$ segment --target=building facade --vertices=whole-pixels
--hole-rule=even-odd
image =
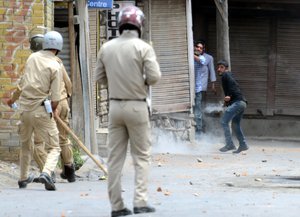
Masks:
[[[208,0],[170,0],[166,1],[158,0],[120,0],[114,2],[113,10],[89,8],[88,13],[91,72],[94,69],[98,51],[103,43],[118,35],[116,19],[121,8],[131,4],[140,7],[146,15],[146,22],[143,39],[151,43],[155,50],[161,67],[162,75],[161,81],[152,88],[153,127],[162,127],[167,131],[178,132],[183,139],[191,139],[193,135],[193,111],[194,95],[193,40],[204,39],[207,44],[207,50],[217,61],[216,6],[214,1]],[[286,120],[298,121],[300,116],[300,88],[298,74],[300,67],[298,56],[300,45],[300,17],[298,12],[300,8],[300,2],[296,0],[228,0],[231,67],[249,103],[246,112],[246,120],[278,120],[278,126]],[[40,0],[14,1],[0,0],[0,59],[0,97],[2,101],[9,97],[22,73],[22,68],[31,52],[29,48],[29,32],[39,26],[43,26],[49,29],[55,29],[63,33],[67,45],[70,37],[68,16],[71,12],[63,1]],[[19,141],[17,130],[18,114],[1,102],[0,107],[0,159],[18,159]],[[107,117],[109,106],[107,87],[95,85],[96,95],[94,101],[97,123],[96,130],[102,140],[101,134],[107,134]],[[82,114],[83,108],[81,78],[79,73],[74,73],[72,79],[76,87],[72,96],[73,127],[82,130],[84,126],[84,121],[82,116],[75,114]],[[218,92],[216,96],[207,91],[206,102],[216,104],[222,101],[222,92],[219,79],[217,85]],[[65,53],[61,56],[68,69],[70,64],[70,47],[66,46]],[[75,26],[76,31],[74,36],[76,40],[80,30]],[[75,41],[76,45],[81,42]]]
[[[29,35],[34,33],[36,27],[43,26],[50,29],[53,28],[53,18],[54,6],[51,0],[34,0],[20,1],[14,0],[8,1],[4,0],[0,0],[0,59],[0,96],[1,100],[0,109],[0,159],[4,160],[8,159],[17,160],[19,151],[19,140],[17,132],[17,123],[19,119],[18,113],[9,108],[4,102],[4,101],[10,97],[13,90],[15,89],[18,78],[22,75],[25,62],[30,54]]]

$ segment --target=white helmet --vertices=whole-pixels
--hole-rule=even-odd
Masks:
[[[61,51],[63,47],[63,38],[61,34],[59,32],[55,31],[51,31],[47,33],[46,33],[44,37],[43,46],[43,50],[50,49],[55,49],[59,51]]]

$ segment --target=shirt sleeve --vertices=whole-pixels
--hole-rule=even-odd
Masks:
[[[159,64],[157,61],[155,53],[152,47],[150,46],[149,46],[145,53],[144,58],[144,71],[146,78],[146,82],[148,85],[152,85],[158,82],[161,77],[161,73],[160,69]]]
[[[216,80],[216,75],[214,65],[214,60],[212,56],[208,64],[210,80],[211,82],[215,82]]]
[[[64,66],[62,65],[63,80],[65,84],[66,91],[69,98],[72,94],[72,83],[70,79]]]
[[[22,92],[22,87],[24,83],[24,71],[25,67],[23,66],[21,70],[22,74],[23,74],[18,80],[17,86],[16,90],[12,93],[12,100],[14,101],[18,100]]]
[[[102,47],[99,52],[97,56],[97,60],[96,65],[94,76],[95,76],[95,81],[97,81],[101,84],[102,84],[106,85],[107,83],[107,79],[105,67],[102,61],[103,53],[103,47]]]
[[[53,69],[51,76],[50,86],[51,100],[55,102],[55,101],[59,101],[61,97],[60,89],[62,80],[62,68],[61,68],[57,67],[59,68]]]
[[[228,76],[226,72],[224,75],[223,73],[222,80],[222,85],[225,97],[226,96],[228,96]]]

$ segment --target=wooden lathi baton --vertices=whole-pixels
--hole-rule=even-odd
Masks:
[[[55,118],[60,125],[68,132],[77,143],[97,165],[105,174],[106,175],[107,175],[107,171],[106,169],[93,155],[80,140],[72,130],[63,122],[59,116],[55,115]]]

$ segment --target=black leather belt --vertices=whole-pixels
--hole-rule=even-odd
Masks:
[[[114,98],[110,98],[110,100],[119,101],[146,101],[146,99],[124,99]]]

